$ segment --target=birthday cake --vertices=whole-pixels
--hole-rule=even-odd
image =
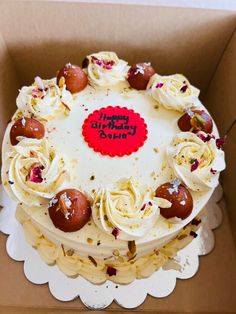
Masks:
[[[222,147],[224,141],[220,138],[215,124],[207,110],[198,99],[199,90],[190,84],[187,78],[179,74],[164,76],[157,73],[149,61],[130,66],[113,52],[100,52],[88,55],[80,66],[68,63],[57,74],[56,78],[46,80],[36,77],[34,83],[21,89],[16,101],[17,109],[6,130],[2,148],[2,182],[9,196],[17,201],[16,217],[22,225],[28,242],[36,249],[43,260],[50,265],[56,264],[68,277],[80,275],[94,283],[102,283],[108,279],[118,283],[129,283],[138,278],[148,277],[175,256],[177,252],[195,238],[201,222],[200,216],[203,209],[218,183],[219,174],[225,167],[224,154]]]

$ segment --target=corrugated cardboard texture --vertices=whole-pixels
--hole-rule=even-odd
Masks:
[[[87,4],[77,3],[22,1],[0,1],[0,28],[3,38],[0,36],[0,124],[0,134],[3,135],[6,123],[15,108],[15,101],[18,85],[17,76],[21,85],[30,84],[36,74],[45,78],[54,76],[57,69],[67,61],[79,63],[87,53],[102,50],[114,50],[122,57],[130,62],[145,61],[152,61],[159,73],[166,74],[181,72],[187,76],[191,82],[202,89],[203,95],[210,87],[206,100],[209,107],[222,132],[226,130],[235,112],[233,107],[235,79],[232,60],[235,59],[235,40],[228,45],[235,26],[235,18],[233,12],[168,8],[143,6]],[[226,212],[224,223],[216,232],[216,248],[211,254],[200,259],[200,269],[196,276],[189,280],[178,281],[175,292],[167,298],[155,299],[150,297],[136,310],[150,313],[163,312],[223,312],[236,311],[236,260],[231,231]],[[6,255],[5,248],[6,236],[0,235],[0,292],[0,313],[39,313],[37,309],[47,308],[47,313],[56,313],[53,309],[79,309],[85,312],[85,308],[78,300],[67,303],[56,301],[50,294],[46,285],[39,286],[29,283],[23,275],[23,263],[13,261]],[[228,170],[224,180],[230,207],[229,212],[233,218],[232,210],[233,172]],[[235,148],[235,138],[231,136],[227,147],[228,161],[232,171]],[[109,309],[118,313],[125,313],[114,303]]]
[[[235,32],[224,53],[218,67],[214,77],[210,85],[206,98],[206,103],[212,113],[219,128],[222,136],[226,133],[236,118],[236,107],[235,103],[236,97],[236,32]],[[223,178],[224,192],[226,200],[235,240],[236,242],[236,214],[235,207],[236,209],[235,187],[236,165],[236,123],[228,135],[226,144],[224,148],[226,154],[227,168],[222,177]]]

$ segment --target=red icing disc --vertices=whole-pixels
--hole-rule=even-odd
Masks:
[[[84,122],[82,132],[85,140],[88,144],[95,152],[99,152],[103,155],[108,155],[112,157],[117,156],[121,157],[125,155],[129,155],[138,150],[144,143],[147,138],[147,126],[143,118],[141,118],[139,114],[130,109],[123,107],[116,106],[116,107],[109,106],[109,107],[99,109],[90,114]]]

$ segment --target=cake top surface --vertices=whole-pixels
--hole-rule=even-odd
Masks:
[[[218,133],[214,122],[211,132],[205,133],[209,115],[204,107],[198,99],[199,92],[183,75],[161,76],[153,72],[149,63],[139,64],[131,67],[112,53],[104,52],[87,56],[87,68],[83,70],[69,63],[59,79],[45,80],[37,78],[31,87],[23,87],[17,99],[18,110],[7,128],[3,144],[3,158],[2,179],[8,193],[24,205],[22,206],[36,224],[45,230],[48,235],[78,249],[83,245],[88,245],[88,239],[92,239],[94,244],[99,242],[103,247],[127,247],[126,241],[136,240],[137,245],[144,245],[171,235],[178,231],[195,217],[206,203],[218,182],[219,171],[224,169],[224,156],[218,139]],[[68,188],[78,190],[89,200],[92,211],[92,215],[79,230],[66,233],[51,220],[53,209],[55,215],[62,214],[66,223],[76,214],[78,197],[75,203],[72,195],[61,193],[58,200],[55,194]],[[12,142],[13,131],[26,127],[32,118],[43,123],[45,135],[38,125],[35,127],[38,138],[22,134],[14,137],[16,144]],[[189,130],[180,131],[180,120],[186,113],[191,123]],[[75,88],[69,79],[79,76],[80,91],[72,93],[67,89]],[[169,214],[168,208],[172,209],[175,200],[170,197],[177,195],[182,195],[174,211],[175,215]],[[90,215],[90,210],[79,195],[81,209],[85,215]],[[158,188],[167,182],[171,184],[167,189],[168,197],[160,190],[160,196],[157,192]],[[187,208],[189,188],[192,205]],[[186,212],[176,214],[182,205]],[[20,118],[21,125],[18,129],[14,126]],[[187,190],[180,193],[181,188]]]

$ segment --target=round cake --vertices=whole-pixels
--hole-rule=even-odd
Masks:
[[[210,115],[198,99],[199,90],[190,84],[186,77],[179,74],[164,76],[158,74],[149,62],[141,62],[130,66],[113,52],[98,52],[85,57],[81,67],[70,63],[59,70],[56,78],[46,80],[36,77],[32,86],[24,86],[19,92],[16,102],[18,108],[6,130],[2,148],[2,182],[9,196],[18,202],[16,217],[22,223],[27,241],[37,249],[40,256],[49,265],[57,264],[62,271],[69,276],[81,275],[94,283],[101,283],[108,279],[118,283],[128,283],[137,278],[148,277],[197,236],[196,232],[201,223],[200,214],[218,183],[219,174],[225,167],[223,145],[224,141],[220,138],[215,124]]]

